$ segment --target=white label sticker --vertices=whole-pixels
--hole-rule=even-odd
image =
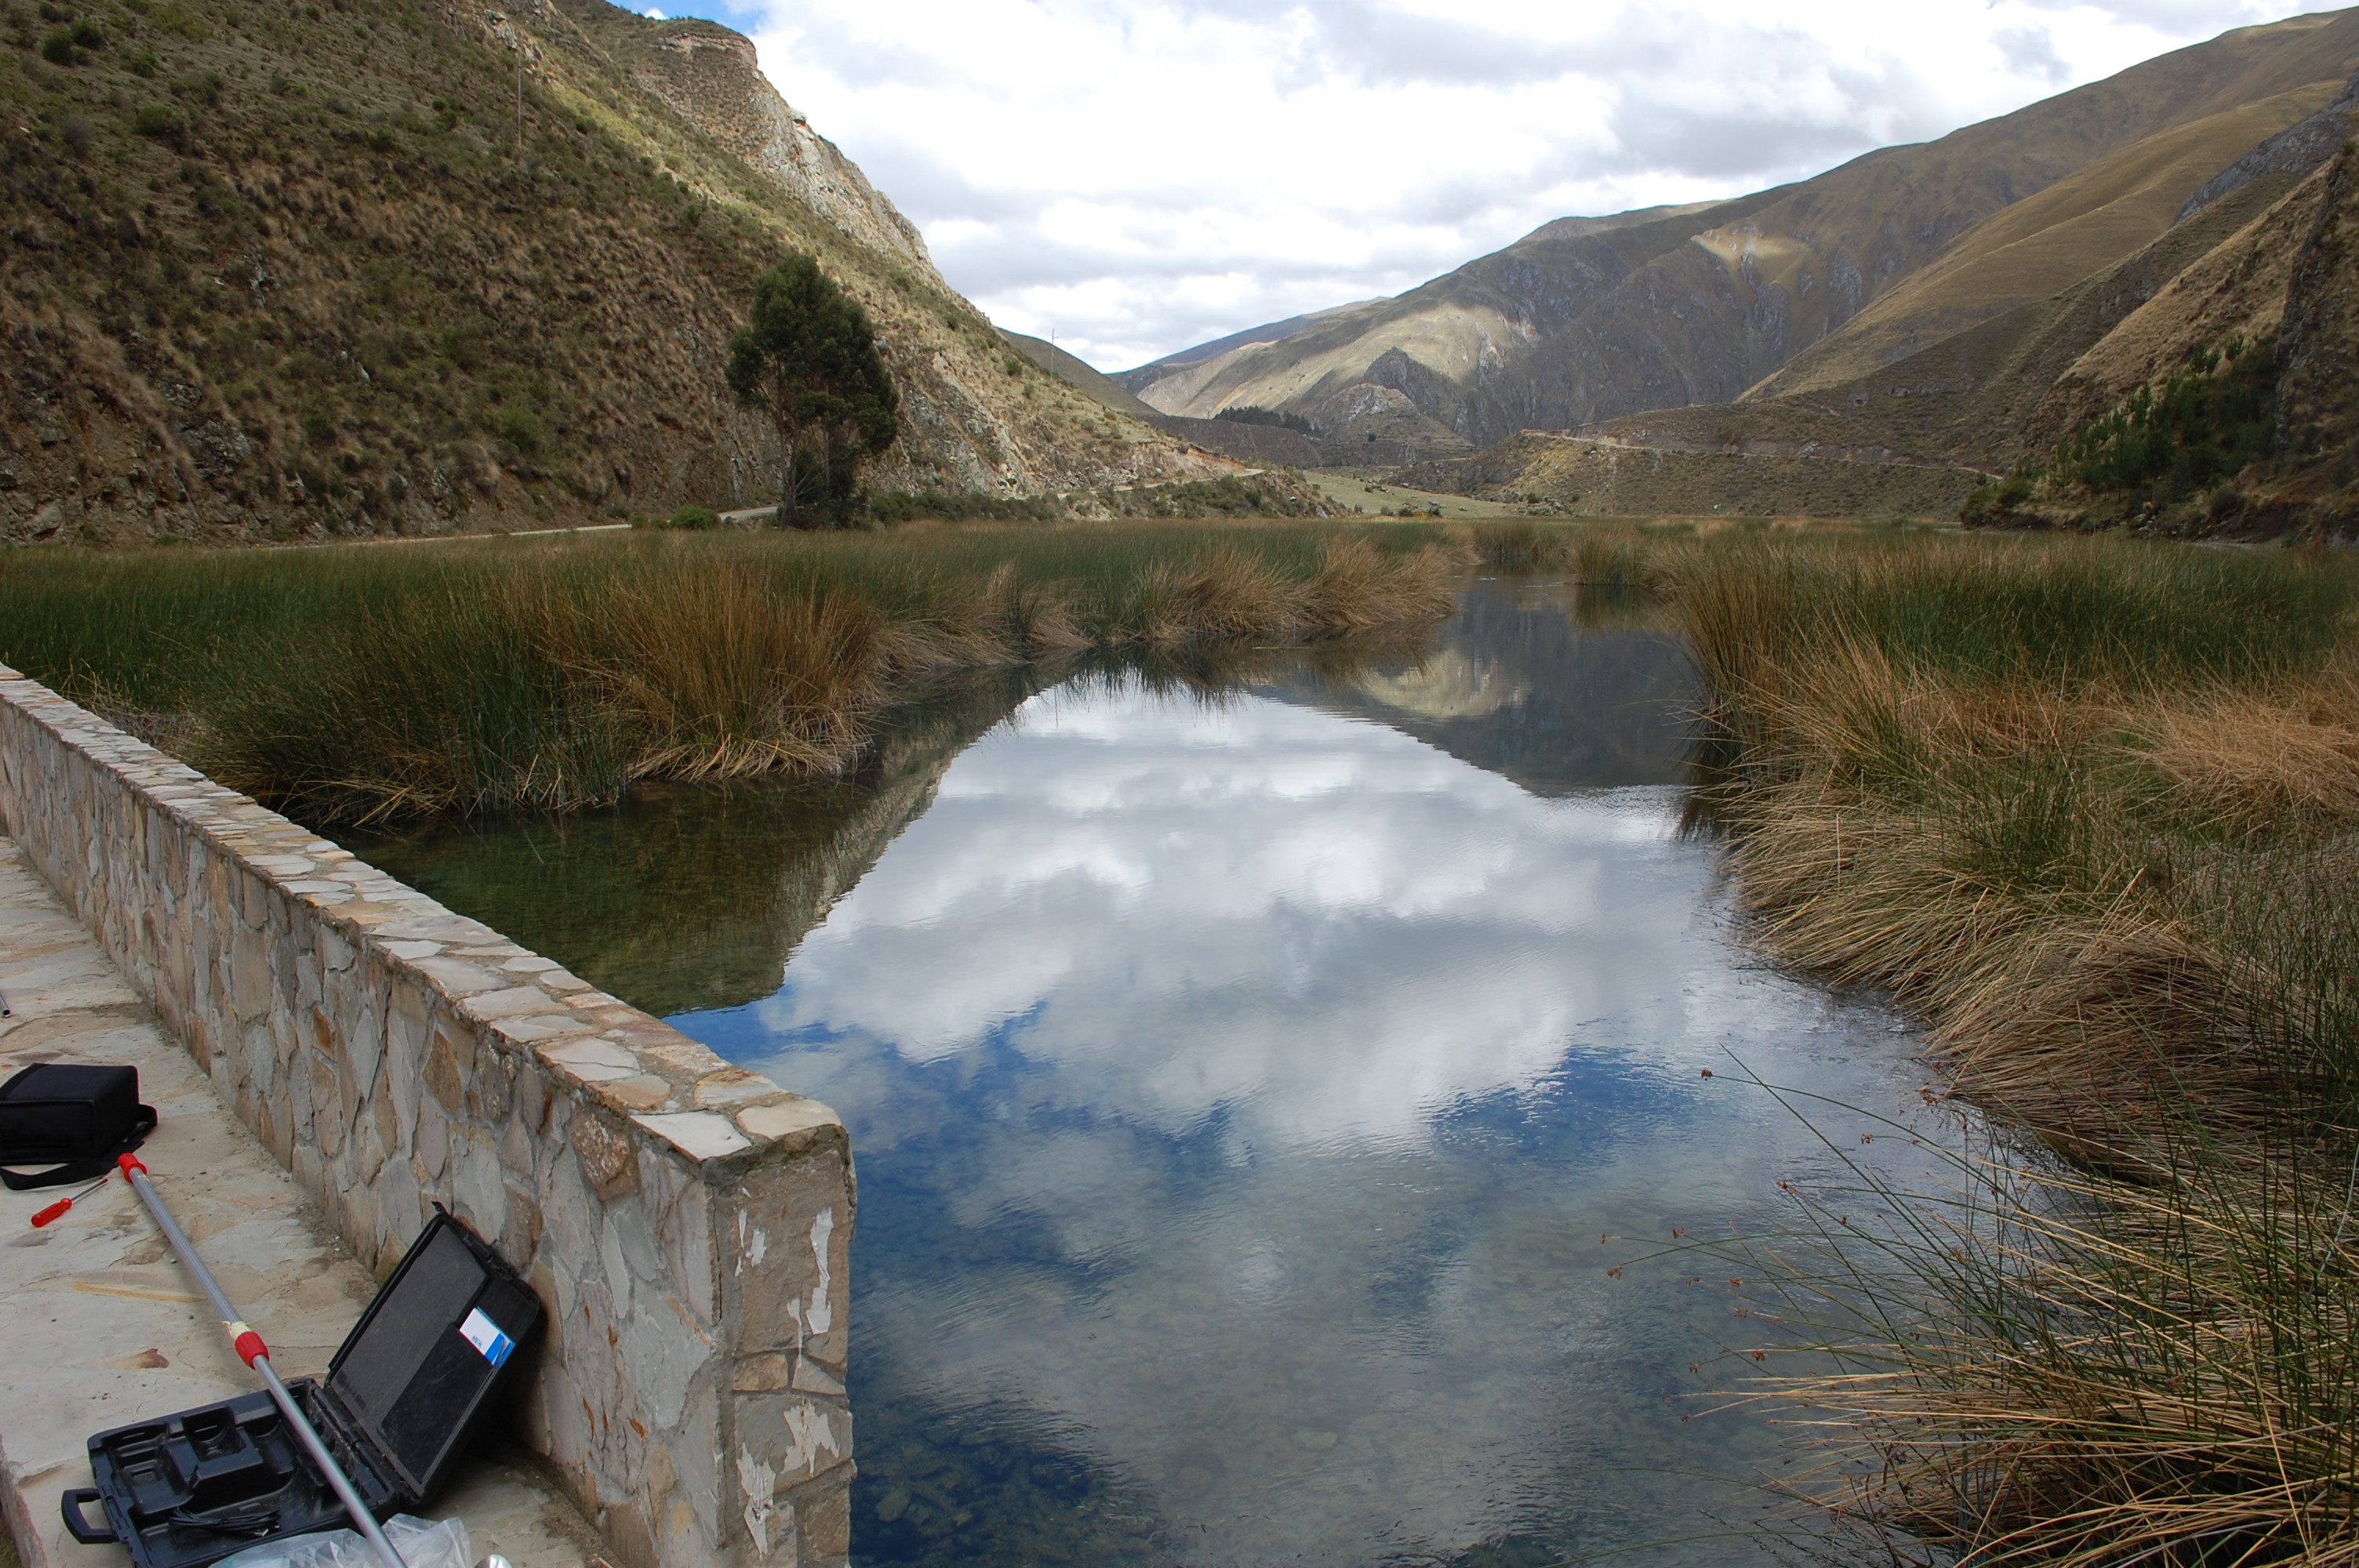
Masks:
[[[503,1365],[514,1349],[514,1341],[479,1309],[473,1309],[460,1326],[461,1335],[495,1368]]]

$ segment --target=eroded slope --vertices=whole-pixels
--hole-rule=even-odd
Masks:
[[[236,0],[96,0],[80,6],[84,42],[18,3],[1,8],[0,222],[9,254],[0,313],[0,539],[187,537],[245,539],[565,523],[770,500],[777,456],[772,432],[732,406],[720,362],[758,273],[788,248],[810,251],[870,310],[904,402],[904,438],[871,476],[879,488],[984,490],[1021,494],[1230,472],[1234,466],[1106,409],[1028,365],[937,275],[914,228],[756,74],[751,45],[711,23],[650,21],[595,0],[522,0],[511,5],[356,0],[288,10]]]

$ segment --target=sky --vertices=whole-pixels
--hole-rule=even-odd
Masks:
[[[1930,139],[2231,28],[2336,5],[2324,0],[733,0],[665,9],[721,20],[755,38],[770,81],[920,227],[944,277],[1004,327],[1052,339],[1103,370],[1126,369],[1198,342],[1309,310],[1397,293],[1509,243],[1553,218],[1737,195],[1818,173],[1880,146]]]

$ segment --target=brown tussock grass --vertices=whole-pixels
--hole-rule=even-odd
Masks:
[[[1799,1346],[1831,1356],[1839,1371],[1767,1379],[1756,1390],[1810,1407],[1825,1465],[1796,1490],[1897,1561],[2092,1564],[2359,1563],[2359,1242],[2352,1215],[2359,1123],[2359,691],[2347,658],[2310,633],[2276,640],[2283,603],[2331,618],[2335,579],[2300,578],[2284,567],[2069,541],[1860,548],[1837,561],[1744,542],[1681,567],[1680,602],[1711,688],[1726,771],[1712,791],[1739,895],[1771,953],[1838,983],[1885,990],[1921,1016],[1951,1091],[1988,1113],[1998,1152],[1954,1160],[1948,1191],[1902,1190],[1861,1173],[1835,1211],[1804,1201],[1809,1234],[1751,1270],[1784,1281]],[[2205,597],[2225,588],[2248,602],[2223,615]]]
[[[757,568],[739,561],[712,571],[620,582],[552,627],[558,659],[584,672],[625,716],[624,728],[634,738],[627,775],[699,781],[785,769],[812,773],[839,772],[863,741],[863,722],[882,702],[886,627],[873,606],[844,596],[823,596],[813,588],[781,592]]]
[[[1864,1534],[1896,1562],[1929,1562],[1931,1541],[1975,1564],[2349,1563],[2359,1561],[2359,1261],[2334,1221],[2343,1173],[2218,1181],[2186,1164],[2134,1183],[2043,1170],[1986,1155],[1960,1161],[1962,1185],[1940,1204],[1918,1203],[1922,1230],[1904,1243],[1931,1288],[1925,1298],[1871,1305],[1863,1321],[1827,1290],[1816,1301],[1844,1343],[1842,1371],[1764,1379],[1756,1397],[1808,1406],[1814,1425],[1866,1435],[1874,1460],[1840,1476],[1832,1466],[1796,1489],[1835,1512],[1836,1534]]]
[[[562,811],[614,802],[637,779],[715,780],[771,772],[837,773],[866,745],[877,710],[908,682],[935,674],[1068,655],[1085,649],[1209,652],[1234,643],[1294,645],[1429,625],[1451,609],[1443,551],[1387,552],[1358,537],[1294,534],[1149,536],[1114,529],[1012,537],[1003,551],[987,535],[949,535],[930,546],[667,535],[576,547],[555,541],[470,555],[389,553],[278,562],[273,585],[318,602],[263,637],[220,637],[205,656],[220,672],[189,706],[198,762],[225,781],[320,824],[467,811]],[[78,601],[60,621],[104,645],[103,613]],[[194,593],[169,607],[199,623],[218,619],[219,598]]]
[[[2136,752],[2218,830],[2264,834],[2306,822],[2334,826],[2359,824],[2359,681],[2345,666],[2285,694],[2223,691],[2187,703],[2159,703],[2128,720],[2145,729]]]

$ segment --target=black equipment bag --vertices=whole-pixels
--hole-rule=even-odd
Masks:
[[[462,1222],[440,1207],[341,1346],[323,1379],[293,1380],[289,1390],[376,1519],[419,1510],[440,1490],[522,1357],[517,1352],[543,1321],[543,1306],[515,1271]],[[338,1500],[266,1391],[92,1435],[87,1445],[95,1487],[65,1491],[60,1510],[70,1533],[84,1544],[123,1543],[137,1568],[201,1568],[265,1540],[339,1528],[349,1522]],[[94,1523],[84,1509],[101,1502],[105,1522]]]
[[[50,1165],[52,1169],[26,1175],[0,1168],[0,1183],[14,1192],[95,1180],[114,1171],[118,1156],[137,1150],[158,1122],[155,1109],[140,1103],[136,1067],[39,1063],[26,1067],[0,1085],[0,1166]]]

